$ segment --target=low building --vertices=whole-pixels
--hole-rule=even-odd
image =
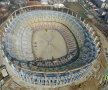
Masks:
[[[54,7],[57,8],[63,8],[64,6],[64,4],[54,4]]]
[[[28,6],[36,5],[40,5],[40,2],[36,1],[29,1],[28,4]]]
[[[105,16],[107,13],[105,10],[101,9],[95,11],[100,15],[98,16]]]
[[[0,68],[0,86],[2,86],[6,81],[9,76],[9,73],[8,73],[5,65],[1,65]]]
[[[9,5],[10,3],[10,1],[5,2],[1,1],[3,2],[0,2],[0,5],[4,6],[5,5]]]
[[[103,8],[108,9],[108,0],[104,0],[103,4],[102,2],[101,8]]]
[[[79,2],[79,0],[49,0],[49,3],[52,4],[58,4],[59,2],[59,4],[67,2]]]
[[[93,0],[92,2],[98,6],[100,8],[108,9],[108,0]]]
[[[48,5],[48,0],[41,0],[41,4],[44,5]]]

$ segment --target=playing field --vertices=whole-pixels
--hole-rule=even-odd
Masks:
[[[67,54],[67,49],[66,44],[64,39],[58,31],[54,30],[38,30],[40,31],[36,31],[33,36],[33,43],[32,41],[33,46],[33,50],[35,57],[40,58],[43,60],[45,60],[55,58],[59,58]]]

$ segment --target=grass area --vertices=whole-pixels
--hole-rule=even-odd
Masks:
[[[79,12],[79,15],[84,18],[88,18],[88,16],[83,12]]]
[[[18,9],[18,7],[13,6],[15,7],[11,7],[8,9],[12,12]]]

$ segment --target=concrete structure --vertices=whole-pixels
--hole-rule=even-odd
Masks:
[[[74,15],[72,11],[70,9],[64,8],[58,9],[60,8],[54,8],[54,6],[30,6],[28,7],[21,8],[12,13],[12,14],[7,20],[4,26],[4,28],[2,36],[2,48],[3,60],[7,63],[8,63],[15,75],[20,78],[24,81],[35,85],[49,88],[52,87],[60,87],[74,83],[80,83],[84,81],[83,77],[85,77],[91,69],[96,62],[98,60],[96,59],[100,53],[100,41],[97,41],[98,37],[92,27],[80,18],[78,18],[78,15],[72,16]],[[65,42],[64,47],[66,47],[67,48],[63,51],[61,48],[60,51],[59,49],[60,43],[58,45],[56,40],[53,40],[55,35],[54,36],[55,30],[61,34]],[[44,30],[44,33],[48,33],[52,30],[53,34],[51,35],[45,35],[48,36],[43,38],[43,33],[41,37],[41,40],[37,39],[35,41],[33,37],[35,32],[42,31],[40,30]],[[43,41],[43,45],[47,45],[42,47],[42,50],[51,50],[50,52],[48,51],[45,54],[47,53],[47,57],[44,57],[41,51],[39,48],[37,42],[41,47]],[[58,52],[60,52],[61,55],[57,57],[53,52],[54,57],[51,55],[51,51],[54,52],[54,50],[59,50]],[[65,54],[66,51],[67,55],[62,55],[61,53]],[[58,37],[60,36],[56,34]],[[34,50],[38,50],[38,52],[36,51]],[[39,53],[39,55],[36,54]],[[40,41],[43,40],[42,42]]]

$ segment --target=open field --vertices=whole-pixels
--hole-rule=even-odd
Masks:
[[[65,41],[59,32],[55,30],[39,30],[38,32],[37,30],[33,36],[33,49],[35,56],[39,58],[40,56],[43,60],[52,59],[52,57],[54,58],[58,58],[63,56],[67,54],[67,49]]]

